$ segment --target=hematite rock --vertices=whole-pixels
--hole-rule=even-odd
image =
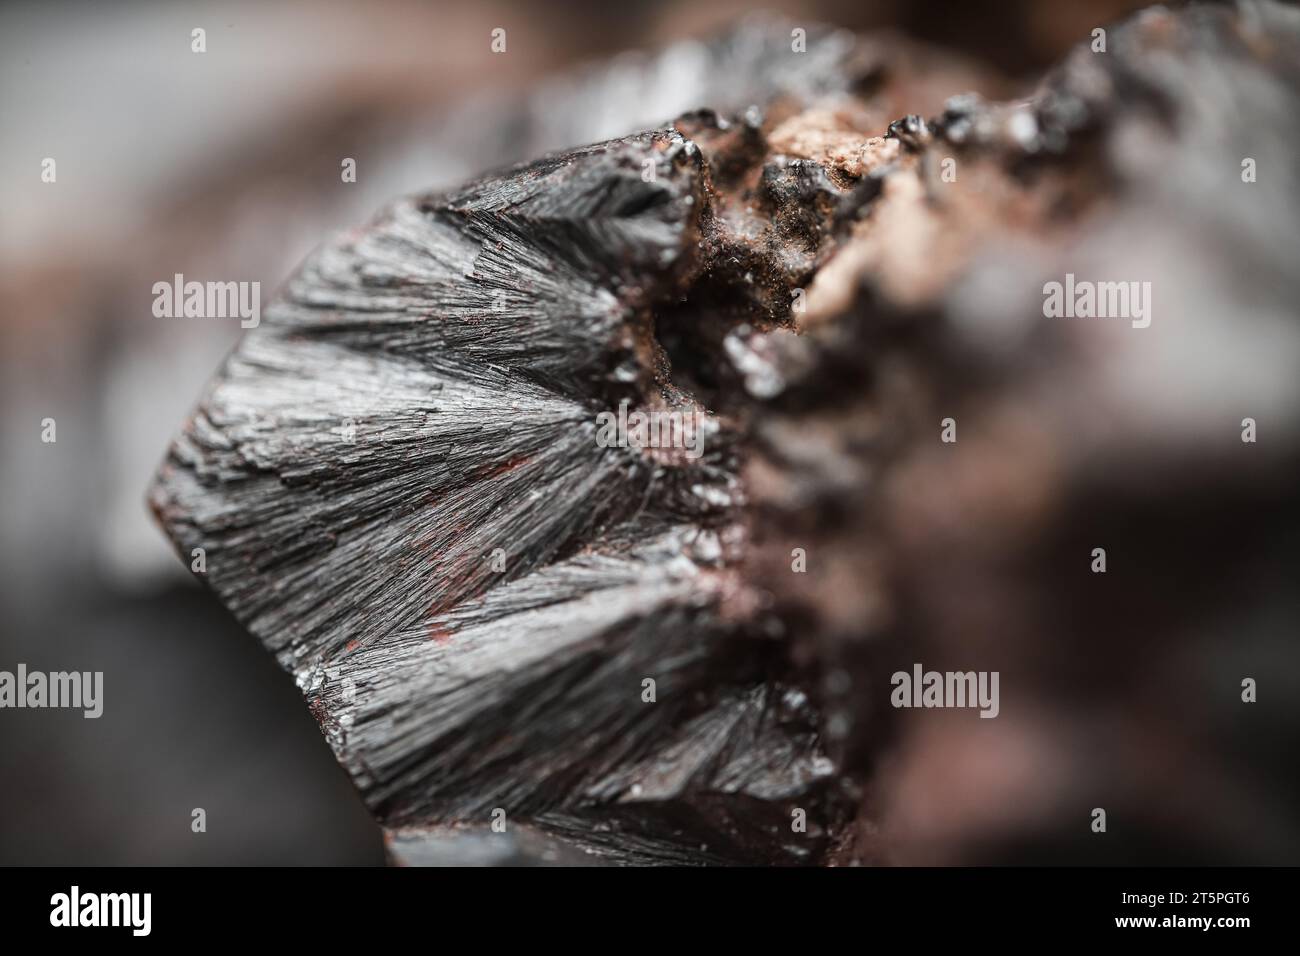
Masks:
[[[806,60],[790,50],[788,26],[743,30],[702,49],[728,81],[671,126],[543,158],[446,194],[408,199],[313,256],[224,367],[162,466],[150,503],[182,554],[206,548],[208,584],[296,678],[337,754],[406,862],[537,859],[555,862],[794,863],[980,859],[1083,831],[1066,784],[1094,780],[1083,807],[1159,801],[1162,783],[1142,776],[1150,753],[1095,741],[1193,693],[1197,715],[1231,705],[1238,667],[1227,667],[1226,689],[1173,683],[1140,654],[1193,655],[1188,628],[1222,610],[1187,546],[1219,540],[1241,508],[1267,508],[1276,523],[1250,537],[1239,568],[1219,568],[1215,582],[1253,580],[1260,613],[1289,614],[1295,598],[1254,564],[1297,527],[1280,481],[1297,452],[1297,171],[1293,158],[1300,28],[1294,11],[1263,3],[1150,12],[1111,30],[1106,54],[1082,47],[1028,99],[1002,104],[959,95],[926,121],[910,50],[813,30]],[[1006,701],[998,721],[888,710],[889,674],[918,660],[944,668],[1001,670]],[[1042,288],[1065,275],[1153,283],[1153,323],[1045,317]],[[704,417],[704,452],[598,444],[596,417],[626,402],[633,409]],[[1099,539],[1144,575],[1088,576],[1087,552]],[[1265,815],[1249,838],[1294,855],[1296,824]],[[1251,413],[1268,422],[1269,442],[1242,446],[1236,422]],[[496,856],[477,850],[500,818],[519,830]],[[1153,747],[1177,755],[1185,733],[1158,721]],[[1170,526],[1209,502],[1202,535]],[[939,443],[941,419],[958,422],[958,443]],[[1144,698],[1115,666],[1148,675]],[[1258,161],[1259,181],[1242,183],[1242,156]],[[1207,815],[1237,797],[1206,796]]]

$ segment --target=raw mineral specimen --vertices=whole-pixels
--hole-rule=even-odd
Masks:
[[[964,92],[977,75],[926,50],[814,29],[799,54],[784,23],[748,23],[688,56],[696,108],[666,126],[547,156],[444,194],[409,198],[313,255],[222,368],[161,467],[150,503],[181,555],[206,549],[206,582],[294,677],[402,862],[826,863],[990,860],[1028,844],[1071,843],[1078,814],[1101,802],[1121,811],[1165,793],[1144,769],[1154,749],[1187,787],[1220,768],[1224,747],[1192,748],[1193,723],[1146,719],[1199,694],[1198,720],[1231,706],[1237,678],[1192,674],[1236,594],[1249,593],[1263,621],[1295,612],[1295,596],[1261,562],[1298,539],[1286,475],[1296,462],[1300,201],[1294,123],[1300,104],[1300,25],[1296,11],[1267,2],[1149,11],[1082,46],[1025,98],[998,102]],[[999,719],[890,711],[889,674],[918,662],[1002,672]],[[1128,307],[1147,316],[1055,317],[1044,306],[1044,284],[1065,279],[1137,284]],[[701,423],[702,455],[636,436],[615,446],[597,440],[600,414],[683,415]],[[1233,843],[1295,854],[1296,823],[1265,811],[1230,827]],[[1252,804],[1250,773],[1235,791],[1204,795],[1189,820]],[[1099,542],[1113,555],[1107,577],[1088,574],[1088,553]],[[1222,543],[1238,556],[1209,573],[1197,557]],[[1254,509],[1271,521],[1234,540],[1235,518]],[[1269,441],[1241,443],[1238,421],[1257,418]],[[597,95],[599,76],[569,91],[569,110]],[[1152,739],[1111,747],[1135,725]],[[684,56],[680,49],[651,62],[647,76]],[[1156,660],[1186,664],[1181,685]]]

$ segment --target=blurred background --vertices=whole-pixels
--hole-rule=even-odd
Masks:
[[[643,128],[696,105],[668,70],[663,83],[639,89],[641,60],[622,58],[603,82],[625,83],[625,93],[558,116],[546,104],[579,88],[586,64],[718,30],[752,8],[735,2],[369,3],[9,3],[0,10],[0,367],[3,508],[0,512],[0,669],[104,671],[104,717],[88,721],[75,711],[0,712],[0,864],[374,864],[384,861],[380,835],[324,741],[290,679],[188,574],[146,512],[142,494],[170,439],[240,332],[238,320],[160,320],[151,314],[153,283],[172,279],[261,281],[264,305],[295,265],[330,232],[363,223],[387,200],[550,150]],[[1140,6],[1126,0],[1041,3],[1028,0],[797,0],[763,5],[795,21],[902,33],[965,57],[991,86],[1013,89],[1102,24]],[[507,29],[507,53],[489,51],[490,31]],[[342,158],[356,159],[357,182],[340,181]],[[194,27],[206,29],[206,54],[190,52]],[[40,442],[44,418],[57,421],[57,443]],[[206,810],[207,833],[191,833],[191,811]],[[40,181],[44,158],[57,161],[57,182]]]

